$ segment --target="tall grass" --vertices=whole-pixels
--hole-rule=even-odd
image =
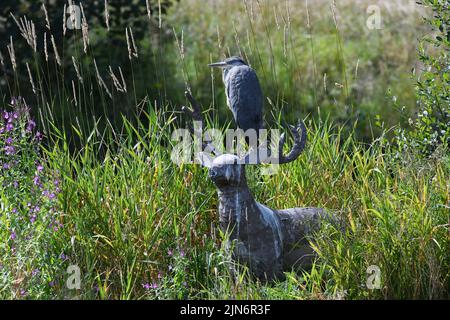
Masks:
[[[248,278],[245,269],[236,276],[228,273],[232,263],[221,245],[223,239],[217,229],[216,192],[203,170],[195,165],[177,166],[170,161],[170,147],[166,147],[171,130],[171,117],[160,119],[161,115],[148,114],[150,126],[131,127],[128,123],[125,137],[105,142],[116,145],[116,151],[107,152],[104,159],[99,160],[96,153],[103,142],[95,135],[82,138],[85,147],[75,156],[60,147],[62,141],[46,152],[51,168],[61,173],[63,191],[59,198],[62,204],[64,235],[56,240],[69,258],[68,263],[80,266],[83,274],[83,285],[81,290],[70,293],[71,297],[90,298],[268,298],[330,299],[340,295],[346,298],[444,298],[448,293],[448,188],[449,158],[445,156],[428,163],[416,163],[412,160],[407,166],[391,163],[386,159],[387,146],[381,141],[375,142],[368,148],[356,142],[352,136],[341,142],[340,130],[335,131],[327,121],[320,125],[310,124],[310,142],[305,154],[294,163],[282,167],[280,173],[261,182],[251,173],[251,184],[257,199],[272,207],[317,206],[325,208],[344,221],[348,229],[343,233],[327,225],[318,233],[314,246],[319,257],[314,268],[302,274],[290,273],[287,281],[271,285],[258,283]],[[369,290],[365,285],[367,268],[373,264],[381,268],[381,290]],[[56,297],[65,291],[63,282],[52,292]]]
[[[384,128],[379,130],[380,137],[369,143],[360,142],[361,126],[368,130],[365,117],[348,118],[351,103],[362,114],[366,103],[376,107],[380,114],[385,87],[395,82],[398,90],[402,88],[408,101],[408,85],[391,78],[385,55],[392,54],[391,61],[400,70],[412,60],[409,53],[403,56],[392,53],[400,36],[393,31],[377,35],[366,34],[373,42],[362,41],[349,23],[334,24],[329,2],[309,3],[309,23],[305,29],[299,16],[306,16],[305,5],[287,1],[281,5],[268,1],[231,1],[226,3],[185,0],[173,8],[168,19],[176,36],[173,45],[157,47],[152,65],[158,68],[163,48],[168,50],[165,60],[178,61],[180,80],[170,81],[161,67],[156,73],[165,80],[158,97],[141,94],[138,75],[149,66],[140,60],[148,44],[142,39],[131,40],[131,30],[127,29],[130,50],[121,48],[130,66],[131,78],[121,78],[119,66],[96,65],[92,37],[85,50],[86,32],[75,43],[51,45],[51,30],[47,33],[48,51],[36,53],[28,68],[35,87],[33,98],[27,96],[40,120],[40,127],[45,130],[46,144],[40,147],[40,155],[47,171],[58,175],[61,181],[59,197],[61,232],[44,240],[52,266],[46,268],[45,277],[32,274],[38,259],[16,259],[7,246],[0,246],[0,298],[92,298],[109,299],[198,298],[267,299],[447,298],[449,280],[448,193],[449,159],[445,149],[428,163],[417,160],[414,155],[400,163],[393,160]],[[223,90],[215,74],[202,71],[210,61],[237,51],[246,57],[258,71],[268,99],[266,121],[274,127],[280,118],[288,121],[314,113],[308,122],[309,140],[307,149],[296,162],[282,166],[279,174],[259,180],[256,167],[249,170],[250,183],[256,199],[272,207],[318,206],[333,213],[347,225],[344,232],[326,224],[312,243],[319,257],[314,267],[301,273],[288,273],[286,281],[270,284],[255,282],[244,267],[234,265],[223,246],[224,236],[217,228],[217,194],[203,169],[195,165],[175,165],[169,157],[172,149],[171,132],[182,124],[177,102],[187,85],[200,97],[209,113],[211,127],[226,128],[222,114]],[[78,265],[81,271],[81,290],[69,290],[66,285],[68,265]],[[9,209],[2,200],[0,234],[1,242],[10,243]],[[366,287],[367,267],[377,265],[381,272],[381,289],[370,290]],[[5,97],[27,92],[16,76]],[[338,12],[352,13],[350,2],[340,2],[335,12],[340,23]],[[16,243],[39,244],[43,237],[15,238]],[[11,199],[10,189],[2,185],[1,198]],[[360,57],[358,79],[354,75],[356,57]],[[34,231],[37,235],[46,224],[37,224]],[[56,79],[50,78],[49,67],[55,69]],[[392,44],[387,51],[378,49],[386,43]],[[18,66],[17,72],[28,72],[26,66]],[[327,19],[318,19],[322,12],[327,12]],[[115,112],[124,104],[127,112]],[[373,79],[373,70],[383,75]],[[385,111],[384,119],[387,123],[390,110]],[[369,90],[371,100],[364,97]],[[210,92],[215,94],[211,104]]]

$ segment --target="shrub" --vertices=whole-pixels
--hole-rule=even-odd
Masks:
[[[400,150],[413,149],[419,150],[423,155],[429,155],[436,150],[439,145],[449,145],[450,141],[450,59],[449,55],[450,49],[450,13],[448,1],[441,1],[423,0],[421,4],[432,8],[433,12],[433,17],[424,19],[432,28],[432,33],[423,39],[419,48],[419,56],[420,60],[423,64],[423,71],[418,80],[416,86],[416,91],[419,108],[416,119],[409,119],[410,130],[398,129],[396,140]]]

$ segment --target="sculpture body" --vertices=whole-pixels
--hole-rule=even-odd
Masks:
[[[290,271],[294,268],[306,268],[310,266],[313,255],[313,251],[309,245],[308,237],[318,227],[323,210],[316,208],[296,208],[284,210],[274,210],[256,201],[253,197],[247,185],[245,174],[245,165],[235,163],[239,159],[232,155],[226,154],[215,158],[209,170],[210,177],[218,189],[219,205],[219,213],[220,229],[228,234],[233,250],[233,257],[241,263],[248,265],[253,274],[261,279],[271,279],[283,277],[283,271]]]

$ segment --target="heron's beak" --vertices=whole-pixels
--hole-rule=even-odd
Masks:
[[[227,65],[227,63],[225,62],[215,62],[217,63],[208,64],[209,67],[226,67]]]

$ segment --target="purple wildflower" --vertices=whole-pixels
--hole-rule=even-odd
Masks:
[[[29,132],[33,131],[36,126],[36,124],[33,120],[29,120],[26,127],[26,131]]]
[[[30,222],[33,223],[36,221],[37,217],[34,213],[30,218]]]
[[[39,274],[40,272],[40,270],[38,269],[34,269],[32,272],[32,276],[35,276]]]
[[[33,180],[34,185],[40,185],[40,180],[39,176],[35,176]]]
[[[3,111],[3,117],[6,121],[7,120],[10,118],[10,114],[6,111]]]
[[[148,283],[146,283],[142,284],[142,285],[145,290],[149,290],[151,287],[152,286]]]
[[[5,140],[7,145],[11,145],[13,142],[13,138],[11,137],[9,137]]]
[[[5,149],[4,147],[6,155],[14,155],[16,152],[16,150],[14,146],[8,146],[10,145],[6,146]]]
[[[63,253],[61,253],[60,258],[60,259],[64,261],[68,259],[68,257]]]
[[[38,131],[35,136],[36,140],[40,142],[41,140],[42,142],[43,137],[42,133],[41,133]]]
[[[173,251],[170,249],[168,249],[168,253],[167,251],[169,257],[173,255]]]
[[[6,125],[6,131],[8,132],[12,131],[14,127],[13,124],[9,123]]]
[[[41,164],[37,164],[37,170],[38,172],[42,172],[44,168]]]
[[[14,231],[12,231],[10,237],[12,240],[15,240],[17,236],[16,232]]]

